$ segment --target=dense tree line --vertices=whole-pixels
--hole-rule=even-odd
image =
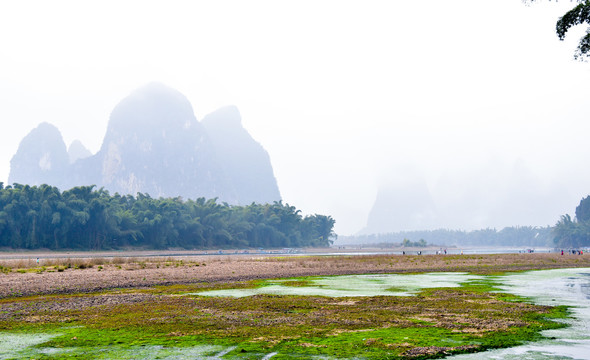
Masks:
[[[444,246],[512,246],[527,247],[552,246],[551,227],[517,226],[519,227],[506,227],[501,230],[491,229],[486,229],[469,231],[442,229],[417,231],[404,231],[400,232],[354,236],[355,237],[340,237],[338,242],[352,244],[401,244],[406,240],[416,241],[418,239],[424,239],[428,244]]]
[[[401,244],[404,247],[424,247],[428,246],[427,242],[423,239],[418,240],[413,242],[408,239],[404,239]]]
[[[61,192],[58,188],[47,185],[35,186],[15,184],[7,186],[0,182],[0,248],[39,249],[118,249],[128,247],[136,247],[160,249],[169,248],[235,248],[320,247],[330,245],[335,236],[333,229],[335,221],[332,217],[323,215],[303,216],[295,207],[277,201],[272,204],[253,204],[246,206],[235,206],[217,203],[216,199],[199,198],[195,200],[184,200],[180,198],[153,198],[146,194],[139,193],[135,196],[114,194],[110,195],[105,189],[97,189],[93,186],[80,186]]]
[[[575,217],[573,220],[569,214],[562,215],[553,230],[555,245],[562,248],[578,248],[590,246],[590,195],[581,200],[575,211]]]

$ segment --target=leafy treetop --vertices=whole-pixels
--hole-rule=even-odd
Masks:
[[[556,32],[560,40],[564,40],[567,32],[572,27],[586,23],[590,25],[590,0],[575,0],[573,1],[579,4],[564,14],[556,23]],[[584,60],[588,57],[590,57],[590,26],[585,35],[580,39],[578,47],[573,57],[578,60]],[[526,5],[530,4],[538,0],[522,0]]]
[[[564,40],[567,32],[571,27],[585,23],[590,25],[590,0],[585,0],[583,1],[577,1],[580,3],[561,17],[556,24],[556,32],[560,40]],[[574,55],[574,58],[579,59],[583,59],[590,56],[590,28],[588,28],[585,35],[580,39],[578,47]]]

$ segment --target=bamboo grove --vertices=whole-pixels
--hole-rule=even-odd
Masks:
[[[581,200],[575,211],[575,216],[574,220],[569,214],[562,215],[560,219],[555,226],[553,230],[556,246],[563,248],[577,249],[590,246],[590,195]]]
[[[279,201],[272,204],[252,204],[245,206],[234,206],[211,199],[184,200],[180,198],[152,198],[148,194],[126,195],[110,195],[108,191],[90,186],[79,186],[63,192],[57,188],[47,185],[33,186],[17,184],[5,186],[0,181],[0,248],[29,249],[69,249],[92,250],[135,248],[157,249],[174,248],[198,249],[308,247],[321,247],[330,245],[335,236],[333,229],[335,221],[332,217],[321,215],[302,216],[299,209]]]

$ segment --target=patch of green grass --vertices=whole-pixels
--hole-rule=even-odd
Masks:
[[[497,292],[501,290],[496,286],[500,285],[495,276],[485,276],[487,277],[469,281],[461,284],[461,289],[468,291],[471,291],[477,293]]]
[[[408,291],[408,289],[407,288],[397,287],[390,287],[386,289],[386,291],[395,292],[400,292],[404,293]]]
[[[266,280],[248,280],[250,281],[226,282],[206,283],[206,282],[187,284],[163,285],[159,285],[149,288],[140,290],[141,292],[155,294],[165,294],[169,295],[174,294],[180,294],[204,291],[232,289],[240,289],[255,288],[267,285]]]
[[[287,286],[309,286],[312,279],[262,280],[245,282],[162,286],[139,290],[115,290],[93,294],[40,296],[0,301],[0,312],[4,306],[21,305],[20,309],[0,322],[0,329],[26,333],[46,332],[58,335],[37,347],[42,348],[70,349],[72,359],[102,348],[133,349],[144,346],[187,347],[203,344],[236,347],[227,356],[277,352],[273,359],[318,355],[345,358],[363,357],[368,359],[441,357],[454,353],[481,351],[490,348],[512,346],[541,337],[540,330],[566,326],[553,320],[568,316],[567,308],[532,305],[517,297],[495,292],[497,284],[493,277],[468,282],[457,288],[437,288],[423,290],[413,297],[380,296],[340,297],[259,295],[240,298],[222,297],[176,296],[186,292],[234,288],[248,288],[280,283]],[[94,305],[92,299],[111,294],[125,294],[127,299],[134,293],[143,294],[146,300]],[[81,297],[81,306],[56,310],[43,304],[64,303],[75,296]],[[50,354],[41,357],[52,358]]]
[[[282,281],[279,283],[283,286],[299,287],[318,286],[313,283],[313,281],[302,279],[296,279],[294,280]]]

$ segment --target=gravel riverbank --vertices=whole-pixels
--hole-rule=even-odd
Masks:
[[[240,255],[151,257],[140,258],[120,256],[116,258],[98,256],[74,259],[45,256],[38,266],[19,268],[18,260],[0,260],[3,271],[0,275],[0,298],[46,294],[88,292],[117,288],[134,288],[158,285],[186,284],[205,282],[225,282],[257,279],[325,275],[459,271],[482,273],[577,267],[590,267],[590,255],[561,255],[557,253],[465,255],[369,255],[347,256],[280,256]]]

